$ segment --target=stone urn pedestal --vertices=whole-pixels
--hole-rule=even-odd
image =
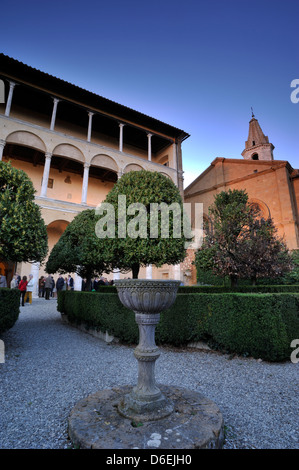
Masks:
[[[173,410],[173,404],[161,391],[158,387],[155,380],[155,362],[159,358],[160,353],[155,343],[155,329],[160,319],[160,313],[168,308],[174,303],[179,285],[181,281],[168,280],[162,281],[156,280],[129,279],[125,280],[116,280],[115,283],[120,300],[125,307],[134,311],[139,330],[139,343],[134,352],[135,357],[138,362],[138,380],[137,384],[128,395],[127,394],[119,404],[118,409],[121,414],[125,417],[139,421],[144,421],[160,419],[169,415]]]
[[[139,342],[133,353],[138,362],[138,383],[133,387],[129,385],[101,390],[79,401],[72,410],[68,420],[68,434],[73,444],[77,447],[88,449],[115,449],[143,449],[193,449],[222,448],[224,440],[224,425],[222,415],[217,405],[198,392],[175,386],[157,385],[155,379],[155,363],[160,354],[155,342],[155,329],[160,319],[160,313],[170,307],[175,300],[180,281],[131,280],[116,280],[115,283],[120,300],[125,306],[135,312],[135,318],[139,328]]]

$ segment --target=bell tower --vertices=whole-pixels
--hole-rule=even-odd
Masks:
[[[269,161],[274,160],[273,154],[274,146],[271,142],[270,144],[267,136],[265,136],[260,126],[252,111],[252,118],[249,123],[249,129],[248,138],[245,144],[245,148],[242,153],[243,158],[247,160],[265,160]]]

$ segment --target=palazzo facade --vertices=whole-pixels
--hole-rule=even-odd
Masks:
[[[162,173],[171,179],[178,186],[183,198],[182,142],[189,136],[186,132],[129,108],[24,64],[0,53],[0,77],[5,89],[4,103],[0,103],[0,159],[11,162],[13,166],[26,172],[32,181],[36,191],[35,202],[39,205],[47,228],[50,252],[68,225],[79,212],[88,208],[92,209],[102,202],[115,183],[124,173],[143,169]],[[180,266],[164,266],[158,269],[149,266],[141,271],[140,277],[155,278],[181,278]],[[20,275],[28,275],[31,271],[36,279],[45,274],[43,266],[21,263],[16,268]],[[3,264],[8,280],[12,273],[13,267]],[[76,288],[80,290],[81,280],[77,278]],[[122,275],[114,273],[114,279]]]

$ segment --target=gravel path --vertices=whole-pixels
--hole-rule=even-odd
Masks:
[[[101,389],[110,388],[116,385],[135,384],[137,376],[137,362],[133,355],[133,348],[121,345],[109,345],[62,322],[60,315],[56,310],[56,300],[34,299],[32,306],[21,307],[19,319],[13,328],[0,336],[5,345],[5,363],[0,363],[0,449],[61,449],[71,447],[67,433],[67,419],[72,408],[77,401]],[[250,358],[236,357],[194,350],[176,350],[168,348],[160,348],[161,355],[155,369],[157,382],[185,387],[202,393],[218,405],[224,417],[226,436],[225,449],[299,449],[298,418],[298,377],[299,363],[268,363]]]

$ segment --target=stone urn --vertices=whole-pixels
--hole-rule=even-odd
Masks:
[[[170,414],[173,410],[173,405],[171,401],[164,396],[156,384],[154,371],[155,367],[155,362],[160,355],[159,351],[155,343],[155,329],[160,319],[160,313],[170,307],[175,301],[180,281],[168,280],[128,279],[114,281],[118,294],[120,300],[125,307],[134,311],[135,315],[135,319],[139,328],[139,345],[134,349],[134,354],[138,362],[138,380],[137,384],[128,395],[124,396],[118,406],[118,410],[121,415],[136,421],[147,421],[161,419]]]

